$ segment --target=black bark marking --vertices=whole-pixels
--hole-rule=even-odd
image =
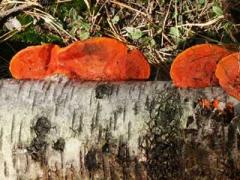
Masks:
[[[129,170],[131,161],[129,151],[128,145],[125,143],[120,142],[119,145],[118,153],[117,156],[118,160],[122,167],[122,169],[123,179],[127,180],[128,178],[129,180],[130,176]]]
[[[64,86],[63,84],[64,89],[72,85],[71,81],[72,82],[73,81],[67,80],[64,84]]]
[[[37,95],[36,91],[33,96],[33,99],[31,107],[31,111],[33,112],[35,106],[36,106]]]
[[[27,153],[25,153],[26,163],[26,167],[24,172],[27,173],[29,171],[30,167],[29,158],[30,158]]]
[[[57,140],[53,145],[53,149],[55,149],[57,151],[63,152],[65,147],[65,142],[64,138],[58,138]]]
[[[28,91],[28,98],[32,97],[31,96],[33,86],[31,85]]]
[[[150,108],[150,103],[149,96],[147,96],[145,102],[145,106],[146,110],[148,110],[149,112]]]
[[[116,94],[115,92],[116,96],[118,96],[120,88],[119,85],[116,85],[116,91],[115,89]]]
[[[100,113],[101,109],[101,106],[99,102],[98,101],[97,105],[95,119],[95,127],[98,126],[99,122]]]
[[[142,86],[139,86],[138,101],[139,100],[141,99],[142,90],[143,92]]]
[[[94,128],[95,130],[95,116],[94,114],[91,120],[91,133],[92,135]]]
[[[43,98],[41,99],[46,100],[47,96],[48,92],[47,94],[48,91],[43,90],[44,94]]]
[[[47,118],[42,116],[43,117],[39,117],[36,122],[32,129],[33,129],[37,137],[34,138],[31,142],[30,146],[27,147],[27,150],[31,156],[33,160],[37,161],[41,163],[41,165],[45,165],[47,161],[46,158],[46,151],[48,144],[46,140],[45,141],[46,136],[49,132],[51,128],[51,123]]]
[[[236,133],[237,127],[235,126],[231,123],[228,127],[228,132],[227,137],[228,135],[226,145],[228,150],[231,151],[233,150],[236,138]]]
[[[113,85],[109,84],[101,84],[97,85],[97,86],[95,90],[95,96],[97,99],[101,99],[111,96],[113,91]]]
[[[130,157],[129,153],[129,149],[127,144],[122,142],[121,137],[120,140],[118,150],[118,154],[117,156],[119,161],[123,162],[121,163],[128,161]]]
[[[110,117],[109,122],[109,128],[112,129],[113,123],[113,119],[114,118]]]
[[[110,153],[111,152],[110,145],[107,141],[102,147],[102,152],[105,153]]]
[[[125,122],[126,118],[126,105],[125,103],[123,110],[123,122]]]
[[[83,169],[84,166],[83,161],[83,155],[81,154],[83,154],[81,150],[79,152],[79,161],[80,169]]]
[[[41,137],[45,137],[50,130],[51,128],[51,122],[47,119],[49,118],[43,117],[39,117],[37,120],[37,121],[34,127],[33,128],[34,132],[35,130],[36,135]]]
[[[7,177],[9,176],[9,171],[7,166],[7,162],[5,160],[4,162],[4,176]]]
[[[74,127],[76,116],[76,110],[74,110],[72,114],[72,119],[71,128],[74,129]]]
[[[55,86],[53,89],[52,98],[53,103],[54,102],[57,94],[57,88]]]
[[[42,90],[46,92],[50,89],[52,82],[50,81],[44,81],[42,88]]]
[[[17,147],[15,145],[13,148],[12,159],[12,163],[14,168],[16,168],[16,156],[17,158],[16,151]]]
[[[85,161],[85,166],[88,170],[90,172],[97,170],[99,167],[97,157],[97,151],[94,149],[90,149],[86,155],[84,159],[85,160],[84,163]]]
[[[131,98],[132,87],[129,87],[128,94]]]
[[[109,142],[112,137],[111,130],[107,127],[105,130],[105,141],[108,142]]]
[[[219,117],[218,115],[220,121],[221,121],[226,125],[230,124],[233,119],[235,116],[235,112],[233,108],[229,108],[225,107],[222,113],[221,112]]]
[[[69,97],[69,92],[66,96],[65,94],[65,99],[63,101],[63,107],[66,108],[66,105],[68,101]]]
[[[79,118],[79,124],[78,128],[78,132],[80,135],[83,130],[83,114],[82,112]]]
[[[189,102],[189,98],[187,97],[183,99],[184,103],[185,103]]]
[[[131,138],[131,134],[132,124],[130,120],[128,123],[128,140],[132,139]]]
[[[89,104],[90,109],[91,108],[93,99],[93,91],[91,91],[91,94]]]
[[[117,126],[117,122],[118,116],[116,110],[114,113],[113,111],[114,123],[114,130],[116,130]]]
[[[140,109],[139,104],[139,102],[135,102],[134,105],[133,109],[134,111],[134,115],[137,115],[139,112],[139,107]]]
[[[2,80],[0,83],[0,87],[1,91],[0,89],[0,94],[3,94],[1,92],[4,86],[4,82]]]
[[[188,116],[187,120],[187,124],[186,127],[189,127],[194,121],[194,117],[192,116]]]
[[[21,140],[22,132],[22,128],[23,122],[21,121],[20,123],[19,130],[18,143],[21,144]]]
[[[48,144],[44,139],[45,138],[39,137],[34,138],[31,142],[31,143],[29,147],[27,147],[27,150],[31,156],[33,160],[34,160],[41,163],[41,165],[47,164],[46,163],[46,151]]]
[[[101,125],[99,125],[98,136],[98,141],[99,143],[102,138],[103,129]]]
[[[71,88],[70,93],[70,99],[71,101],[74,95],[74,92],[75,86]]]
[[[11,132],[11,144],[13,141],[13,137],[15,126],[15,117],[14,113],[12,119]]]
[[[17,99],[19,97],[22,90],[22,88],[24,83],[25,82],[21,81],[20,80],[19,85],[17,92]]]

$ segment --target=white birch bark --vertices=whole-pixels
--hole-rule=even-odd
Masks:
[[[198,90],[179,90],[172,87],[170,83],[157,81],[149,82],[72,82],[62,79],[56,80],[32,81],[0,80],[0,179],[99,179],[138,179],[157,178],[158,175],[152,176],[148,166],[154,161],[154,156],[148,157],[146,151],[148,144],[144,139],[152,137],[151,127],[158,126],[162,132],[168,131],[173,133],[174,142],[181,142],[182,138],[181,132],[187,125],[187,120],[190,116],[195,118],[193,104],[201,97],[212,99],[216,97],[223,102],[233,102],[238,113],[238,101],[228,96],[219,88],[209,88]],[[182,158],[180,151],[177,161],[181,162]],[[150,124],[155,121],[155,126]],[[197,125],[192,124],[192,128]]]

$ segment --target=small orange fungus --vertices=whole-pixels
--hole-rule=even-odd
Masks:
[[[55,49],[60,48],[56,45],[50,44],[43,44],[45,45],[30,46],[18,52],[11,60],[9,68],[12,75],[15,79],[42,79],[47,76],[49,75],[48,70],[50,61],[53,61],[53,58],[55,58],[52,53],[52,50]]]

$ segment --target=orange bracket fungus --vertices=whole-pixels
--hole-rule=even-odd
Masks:
[[[215,70],[218,62],[224,57],[230,54],[230,51],[221,46],[210,44],[202,44],[200,45],[196,45],[192,47],[187,49],[178,55],[173,62],[171,67],[170,74],[174,84],[178,87],[187,88],[201,88],[205,87],[218,85],[218,81],[215,75]]]
[[[129,51],[126,45],[117,40],[108,38],[94,38],[87,40],[73,43],[66,47],[61,49],[58,53],[57,63],[59,68],[67,70],[75,74],[78,78],[86,80],[127,80],[148,79],[150,75],[150,67],[147,61],[143,55],[139,50],[135,49]]]
[[[15,79],[43,79],[50,75],[57,74],[63,74],[67,76],[71,79],[92,80],[137,80],[148,79],[150,75],[150,66],[142,53],[138,49],[128,50],[126,45],[117,40],[109,38],[93,38],[88,40],[75,42],[64,48],[60,48],[56,45],[48,45],[32,46],[22,50],[13,57],[10,63],[10,71]]]
[[[50,44],[43,44],[45,45],[30,46],[24,49],[19,52],[11,59],[9,68],[12,75],[15,79],[42,79],[47,76],[49,75],[49,74],[48,66],[51,60],[52,62],[54,57],[55,59],[55,55],[56,54],[51,52],[55,51],[60,48],[56,45]]]
[[[223,58],[218,64],[216,68],[216,73],[215,71],[216,77],[219,79],[219,83],[224,90],[230,95],[240,100],[240,53],[234,53],[230,55]]]

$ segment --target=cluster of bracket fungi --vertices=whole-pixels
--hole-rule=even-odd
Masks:
[[[174,84],[178,87],[183,88],[202,88],[207,87],[216,86],[220,85],[228,94],[240,100],[240,53],[228,49],[223,46],[216,45],[212,44],[201,44],[190,47],[178,55],[173,62],[171,67],[170,74]]]
[[[27,47],[16,54],[12,59],[10,63],[10,72],[15,79],[43,79],[54,74],[63,74],[70,79],[91,80],[101,80],[105,81],[114,80],[145,80],[149,78],[150,74],[150,66],[147,60],[141,52],[137,49],[129,50],[125,44],[115,39],[102,37],[89,39],[84,41],[78,41],[62,48],[57,45],[51,44],[46,44]],[[170,72],[171,77],[175,86],[182,88],[201,88],[220,85],[228,94],[240,100],[240,53],[228,49],[222,46],[211,44],[200,44],[187,49],[178,55],[172,64]]]
[[[18,52],[10,61],[10,72],[15,79],[43,79],[54,74],[62,74],[66,76],[70,79],[91,80],[139,80],[148,79],[150,75],[150,66],[147,60],[141,52],[137,49],[129,50],[125,44],[115,39],[102,37],[94,38],[82,41],[78,41],[62,48],[57,45],[51,44],[46,44],[34,46],[30,46]]]

